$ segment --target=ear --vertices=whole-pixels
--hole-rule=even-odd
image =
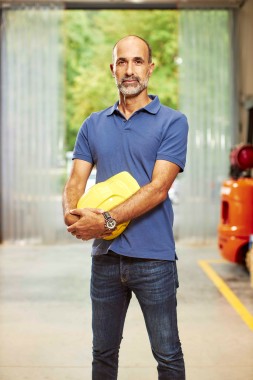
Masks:
[[[110,69],[113,77],[115,77],[114,69],[113,68],[113,64],[110,64]]]
[[[149,67],[149,76],[150,78],[154,70],[155,66],[154,62],[153,64],[152,62]]]

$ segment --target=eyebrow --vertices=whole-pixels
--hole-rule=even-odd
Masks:
[[[116,61],[116,62],[121,61],[127,61],[128,59],[123,57],[119,57]],[[137,57],[139,56],[131,58],[134,60],[140,60],[144,62],[144,59],[141,57]]]

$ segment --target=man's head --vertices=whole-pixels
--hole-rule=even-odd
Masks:
[[[148,43],[143,39],[137,36],[131,35],[118,40],[113,49],[113,62],[110,66],[113,77],[115,78],[116,84],[120,92],[125,96],[135,96],[137,95],[147,88],[148,82],[154,68],[154,64],[152,62],[152,52]]]

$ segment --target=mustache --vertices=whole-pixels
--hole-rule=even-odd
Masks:
[[[140,82],[140,78],[137,76],[130,76],[132,77],[126,76],[128,77],[123,77],[121,81],[121,84],[126,81],[132,80],[136,80],[136,81]]]

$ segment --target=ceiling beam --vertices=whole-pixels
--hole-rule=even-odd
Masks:
[[[114,0],[104,0],[100,1],[84,0],[14,0],[0,0],[0,7],[5,8],[9,8],[12,6],[36,5],[61,5],[67,9],[85,9],[89,10],[104,9],[235,9],[240,7],[246,0],[120,0],[122,1]]]

